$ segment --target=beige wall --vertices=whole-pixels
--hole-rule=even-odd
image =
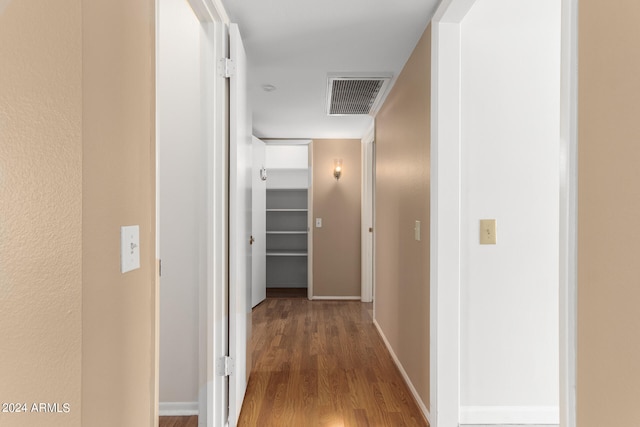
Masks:
[[[151,426],[156,424],[156,342],[154,92],[154,3],[150,0],[122,1],[96,1],[64,0],[53,2],[35,0],[4,2],[0,8],[0,193],[0,337],[0,402],[13,402],[69,404],[69,414],[0,414],[1,426]],[[119,226],[140,224],[141,230],[142,269],[123,275],[119,273]]]
[[[13,1],[0,4],[0,338],[0,402],[27,402],[27,413],[0,413],[0,426],[80,426],[82,256],[81,235],[82,195],[81,82],[81,6],[79,0]],[[69,414],[30,413],[32,403],[69,403]]]
[[[313,222],[313,296],[360,296],[361,292],[361,163],[361,140],[347,139],[345,140],[316,140],[312,141],[313,204],[312,208]],[[343,173],[338,182],[333,176],[334,159],[343,158]],[[315,218],[322,218],[322,228],[315,228]]]
[[[640,311],[638,307],[640,300],[640,119],[640,59],[637,54],[640,49],[640,3],[635,0],[617,0],[612,2],[580,1],[579,44],[579,131],[578,282],[578,426],[585,427],[640,425],[640,413],[637,409],[640,392]]]
[[[107,426],[154,426],[157,386],[155,382],[157,345],[155,337],[157,293],[155,275],[155,97],[155,13],[153,0],[91,0],[82,3],[83,34],[83,320],[82,425],[94,427]],[[121,275],[119,268],[119,232],[121,225],[140,225],[141,269]]]
[[[376,149],[375,286],[376,320],[427,408],[429,407],[429,316],[430,310],[429,287],[430,232],[430,97],[431,26],[423,35],[376,118]],[[421,241],[414,240],[414,225],[416,220],[421,221]]]

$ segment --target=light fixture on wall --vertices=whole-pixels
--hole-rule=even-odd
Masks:
[[[333,175],[337,181],[340,179],[342,173],[343,163],[342,159],[334,159],[334,164]]]

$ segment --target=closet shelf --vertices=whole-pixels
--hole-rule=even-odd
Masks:
[[[309,233],[306,231],[301,231],[303,230],[299,231],[267,231],[266,234],[275,234],[290,235],[303,234],[305,235]]]
[[[306,251],[292,251],[284,250],[282,251],[270,250],[265,254],[268,256],[290,257],[304,256],[308,256]]]

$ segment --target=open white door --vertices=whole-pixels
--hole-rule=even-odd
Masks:
[[[374,129],[372,125],[370,131],[362,138],[362,183],[361,206],[361,275],[362,279],[361,288],[361,302],[372,302],[374,293],[373,288],[374,274],[373,270],[374,266],[373,261],[373,225],[374,203],[373,199],[374,195]]]
[[[252,141],[251,116],[247,101],[246,74],[246,56],[237,24],[230,24],[229,31],[231,67],[230,88],[230,136],[229,159],[229,343],[229,353],[233,366],[229,381],[229,427],[236,426],[247,385],[250,361],[248,346],[251,334],[251,228],[252,224],[251,203]]]
[[[254,307],[266,298],[266,180],[265,157],[265,143],[257,138],[253,137],[253,163],[252,186],[252,235],[254,239],[252,250],[252,292],[251,297],[252,303],[252,307]]]

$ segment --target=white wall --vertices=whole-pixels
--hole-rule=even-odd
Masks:
[[[265,160],[267,168],[282,169],[308,168],[308,145],[266,145]]]
[[[558,310],[559,178],[560,50],[560,3],[556,0],[478,0],[462,23],[462,89],[461,266],[461,422],[466,423],[531,423],[558,422],[559,384]],[[497,218],[497,245],[479,245],[479,219]]]
[[[186,0],[159,0],[157,100],[159,191],[159,239],[162,274],[160,282],[160,414],[197,412],[198,392],[198,298],[202,269],[200,255],[204,237],[204,191],[202,185],[206,171],[200,96],[200,25]]]
[[[267,188],[309,188],[309,152],[308,145],[266,145],[265,150],[265,166],[268,171]]]

